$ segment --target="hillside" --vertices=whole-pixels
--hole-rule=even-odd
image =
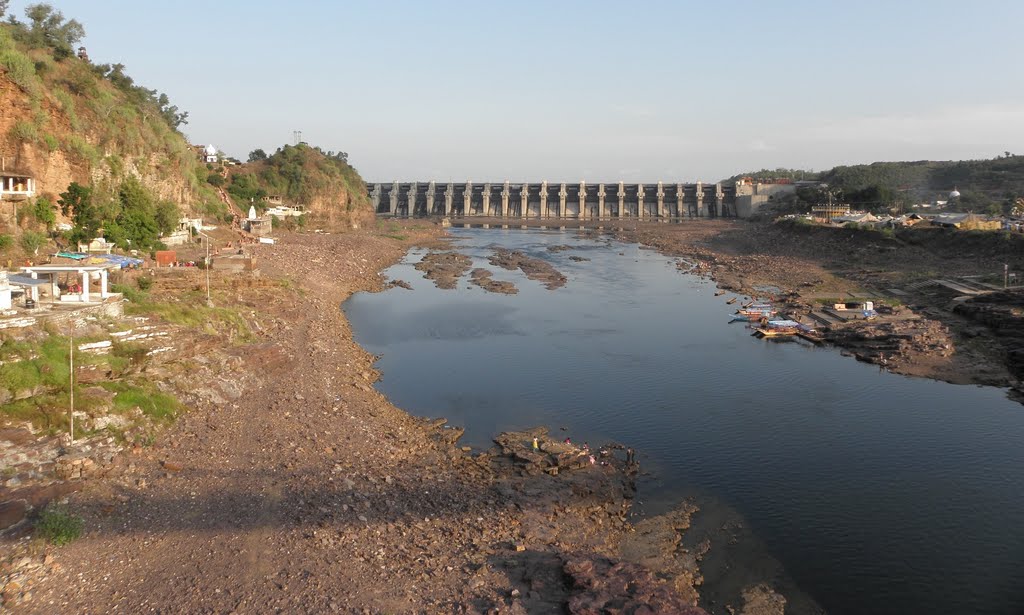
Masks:
[[[154,199],[171,201],[189,210],[215,215],[220,209],[215,191],[197,181],[195,170],[200,163],[178,129],[188,115],[178,111],[164,94],[137,85],[125,74],[123,65],[98,65],[72,55],[72,49],[84,33],[84,28],[47,6],[42,5],[43,14],[28,9],[28,23],[0,23],[0,150],[6,169],[31,174],[36,180],[37,192],[54,203],[72,181],[91,187],[97,200],[112,199],[126,178],[136,178]]]
[[[961,194],[959,201],[950,205],[955,209],[991,213],[1008,213],[1018,198],[1024,197],[1024,156],[1006,152],[1004,156],[983,160],[949,161],[878,162],[861,165],[838,166],[824,172],[815,172],[781,168],[737,174],[724,181],[729,182],[749,177],[759,180],[785,179],[794,180],[816,180],[826,183],[836,200],[856,205],[863,209],[886,209],[893,206],[904,206],[921,202],[944,201],[955,187]],[[822,192],[809,190],[798,194],[799,206],[804,206],[825,198]]]
[[[903,195],[911,201],[945,200],[947,194],[956,187],[962,194],[960,207],[978,211],[1012,202],[1017,197],[1024,195],[1024,156],[1007,154],[1006,156],[983,160],[950,161],[878,162],[867,165],[839,166],[821,174],[818,178],[846,194],[861,192],[876,186],[893,195]]]
[[[297,145],[285,145],[266,158],[259,149],[251,155],[249,163],[227,169],[227,191],[241,210],[246,211],[251,204],[261,211],[268,206],[268,197],[287,205],[304,207],[311,223],[321,227],[344,228],[361,225],[373,219],[374,215],[363,180],[358,173],[347,161],[347,154],[324,151],[317,147],[301,143]]]
[[[76,48],[86,32],[83,26],[46,4],[29,5],[24,23],[12,15],[0,25],[0,156],[5,170],[34,178],[37,198],[0,209],[0,252],[15,249],[13,238],[28,234],[36,239],[22,246],[26,252],[61,221],[74,224],[73,232],[52,236],[61,243],[93,238],[101,229],[121,247],[158,248],[160,235],[173,229],[180,214],[200,215],[209,220],[225,222],[233,217],[219,186],[237,176],[251,189],[279,195],[308,206],[311,217],[333,225],[350,225],[370,208],[361,178],[344,160],[331,159],[318,149],[305,146],[283,148],[268,159],[235,168],[230,175],[220,164],[206,164],[180,131],[189,116],[172,104],[167,95],[135,83],[122,64],[96,64]]]

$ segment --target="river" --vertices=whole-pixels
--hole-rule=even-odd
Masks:
[[[673,260],[633,244],[580,238],[573,231],[453,229],[457,249],[519,288],[518,295],[490,294],[462,279],[456,290],[439,290],[412,267],[426,251],[416,250],[385,273],[414,287],[354,296],[343,305],[359,343],[381,357],[379,389],[396,405],[420,416],[443,416],[466,429],[465,443],[485,448],[499,431],[543,425],[565,429],[575,441],[617,441],[635,447],[648,474],[638,493],[648,515],[666,510],[690,492],[709,493],[737,509],[797,582],[831,613],[1021,613],[1024,605],[1024,407],[1007,399],[1004,390],[901,377],[843,356],[835,348],[757,340],[740,324],[729,324],[728,295],[716,297],[714,284],[678,271]],[[548,261],[569,278],[565,287],[554,290],[486,263],[493,246],[517,249]],[[570,250],[551,252],[555,245],[570,245]]]

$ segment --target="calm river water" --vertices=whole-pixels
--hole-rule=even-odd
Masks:
[[[679,273],[670,259],[634,245],[578,238],[574,232],[454,228],[458,249],[520,288],[517,296],[489,294],[463,280],[457,290],[441,291],[411,267],[425,252],[414,251],[386,273],[415,287],[353,296],[344,306],[360,344],[381,356],[379,389],[398,406],[418,415],[443,416],[466,429],[465,443],[486,447],[498,431],[544,425],[567,428],[574,440],[598,443],[613,440],[635,446],[652,478],[640,488],[649,512],[660,512],[694,490],[715,495],[740,511],[801,587],[833,613],[1024,613],[1024,407],[1005,398],[1004,391],[900,377],[840,355],[835,349],[757,340],[741,324],[726,324],[732,309],[707,281]],[[570,279],[565,287],[550,292],[520,274],[489,266],[487,259],[493,245],[522,250],[552,263]],[[549,252],[553,245],[570,245],[571,251]]]

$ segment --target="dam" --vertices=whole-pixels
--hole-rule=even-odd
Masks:
[[[399,182],[370,184],[369,195],[377,214],[403,217],[430,216],[579,219],[658,219],[740,217],[749,198],[741,183],[629,183],[625,182],[601,183],[509,182]]]

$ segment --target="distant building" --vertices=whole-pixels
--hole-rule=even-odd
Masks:
[[[209,163],[217,163],[219,160],[219,156],[217,148],[211,144],[204,147],[204,162]]]
[[[850,207],[846,204],[823,204],[812,207],[811,213],[812,217],[831,222],[835,217],[844,216],[850,213]]]
[[[82,60],[88,62],[89,58],[86,48],[84,46],[80,46],[77,51],[77,57]]]
[[[933,218],[931,223],[936,226],[948,228],[955,228],[963,230],[1000,230],[1003,225],[1002,221],[998,219],[989,218],[972,213],[952,213],[948,214],[942,214]]]

